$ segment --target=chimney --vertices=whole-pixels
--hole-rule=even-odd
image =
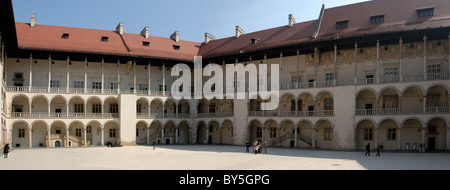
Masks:
[[[117,25],[116,29],[116,33],[117,32],[121,35],[123,35],[123,22],[121,22]]]
[[[215,37],[208,33],[205,33],[205,44],[207,44],[211,41],[215,39]]]
[[[170,37],[170,39],[171,39],[178,43],[179,41],[179,31],[175,31]]]
[[[289,21],[288,26],[291,27],[296,23],[296,21],[293,15],[294,14],[289,14]]]
[[[30,24],[31,28],[34,28],[36,24],[36,15],[35,14],[31,14],[31,19]]]
[[[149,27],[148,26],[144,27],[145,28],[141,31],[141,35],[143,35],[147,40],[149,37]]]
[[[236,34],[235,38],[239,38],[240,36],[245,34],[245,33],[242,28],[241,28],[238,26],[236,26]]]

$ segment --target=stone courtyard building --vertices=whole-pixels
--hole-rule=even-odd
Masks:
[[[297,24],[293,15],[288,16],[287,25],[251,33],[236,25],[236,36],[216,40],[212,34],[205,33],[205,42],[182,41],[178,30],[168,38],[151,36],[151,30],[145,26],[139,34],[123,32],[127,23],[119,23],[114,31],[45,25],[38,22],[36,15],[31,15],[30,23],[15,22],[11,0],[1,1],[1,59],[0,63],[1,115],[1,143],[9,143],[14,148],[97,146],[127,146],[139,144],[219,144],[244,145],[246,141],[262,140],[273,146],[342,150],[361,150],[370,142],[372,147],[381,146],[386,150],[418,150],[423,143],[428,150],[450,150],[450,75],[450,2],[443,0],[377,0],[328,9],[323,6],[317,19]],[[221,65],[223,69],[230,64],[280,64],[280,92],[278,109],[265,112],[261,107],[262,98],[249,99],[176,99],[171,96],[171,86],[178,77],[171,76],[173,66],[179,63],[188,64],[193,70],[194,56],[202,56],[203,67],[212,62]],[[235,82],[234,86],[249,85],[247,80]],[[203,85],[211,77],[203,76]]]

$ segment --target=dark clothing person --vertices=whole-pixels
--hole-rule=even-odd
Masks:
[[[366,155],[370,156],[370,144],[369,142],[366,146],[366,151],[365,156],[368,156]]]
[[[8,156],[9,151],[10,147],[8,142],[7,145],[6,143],[3,149],[4,158],[7,158]]]
[[[246,152],[249,152],[249,148],[250,146],[249,141],[246,141]]]
[[[380,156],[380,152],[381,148],[379,145],[377,148],[377,152],[376,156]]]

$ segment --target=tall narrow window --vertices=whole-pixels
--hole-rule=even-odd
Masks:
[[[24,138],[25,136],[25,129],[19,129],[18,139],[19,138]]]
[[[324,140],[332,140],[333,138],[333,132],[332,128],[325,128],[324,131],[325,129],[324,134]]]
[[[373,128],[365,128],[364,131],[364,140],[369,141],[373,140]]]
[[[118,104],[110,104],[110,113],[118,113]]]
[[[74,113],[84,113],[84,104],[74,104]]]
[[[92,84],[92,88],[95,89],[101,89],[102,83],[100,82],[93,82]]]
[[[434,64],[430,65],[427,65],[427,76],[428,80],[434,79],[438,79],[440,78],[441,70],[441,65],[439,64]]]
[[[101,113],[101,106],[102,108],[101,104],[93,104],[92,107],[92,113]]]
[[[434,8],[429,8],[425,9],[417,10],[418,16],[422,18],[425,17],[430,17],[434,16]]]
[[[326,86],[332,86],[333,84],[334,77],[334,73],[326,73],[326,77],[325,75],[326,79]]]
[[[387,131],[387,140],[396,140],[396,128],[388,128]]]
[[[398,108],[398,95],[384,95],[383,98],[383,108]]]

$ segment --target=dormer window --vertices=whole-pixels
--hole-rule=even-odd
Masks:
[[[109,37],[103,36],[102,35],[101,41],[104,42],[108,42]]]
[[[143,46],[148,47],[150,46],[150,42],[144,41],[143,42]]]
[[[256,44],[260,39],[261,38],[252,38],[251,41],[252,44]]]
[[[178,45],[173,45],[174,50],[180,50],[180,46]]]
[[[372,16],[371,19],[371,24],[379,24],[384,23],[384,15],[379,15],[377,16]]]
[[[345,21],[341,21],[336,23],[336,28],[339,29],[343,29],[348,28],[349,21],[347,20]]]
[[[425,17],[430,17],[434,16],[434,8],[425,8],[427,9],[423,9],[417,10],[418,16],[422,18]]]
[[[64,33],[62,36],[63,39],[68,39],[69,38],[69,34],[68,33]]]

